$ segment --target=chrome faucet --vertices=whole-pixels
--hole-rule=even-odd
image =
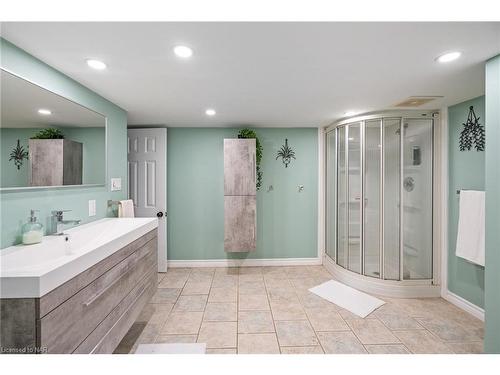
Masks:
[[[64,225],[66,225],[71,224],[76,225],[80,224],[81,220],[64,220],[63,216],[64,212],[72,211],[70,210],[55,210],[53,211],[52,212],[52,234],[57,235],[63,235],[64,233]]]

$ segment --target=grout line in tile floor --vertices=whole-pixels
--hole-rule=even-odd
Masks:
[[[319,346],[320,346],[324,354],[326,352],[318,336],[317,332],[314,328],[306,311],[304,306],[303,306],[299,296],[295,288],[294,287],[294,291],[297,298],[302,308],[307,319],[308,323],[313,331]],[[291,281],[287,278],[288,281],[290,282]],[[292,287],[294,286],[292,282]]]
[[[263,280],[266,296],[267,301],[269,306],[270,314],[271,312],[272,321],[274,329],[274,333],[276,337],[276,340],[278,344],[278,348],[280,352],[280,354],[284,354],[282,352],[282,346],[280,343],[279,338],[277,333],[276,320],[274,319],[274,315],[271,304],[271,299],[270,301],[269,294],[267,284],[263,274]]]
[[[382,320],[375,316],[372,318],[376,319],[386,328],[397,338],[399,342],[398,343],[388,344],[391,345],[403,345],[408,352],[412,354],[415,354],[394,334],[394,330],[391,330],[390,327],[385,324]],[[367,344],[362,344],[367,352],[369,353],[368,349],[366,348]],[[389,345],[387,344],[368,344],[371,345],[381,345],[379,346],[385,345]],[[378,309],[373,310],[368,316],[375,313],[374,312]],[[422,330],[420,329],[414,328],[414,330]],[[353,332],[356,336],[357,337],[356,333],[353,330]],[[384,301],[387,305],[387,301],[384,300]],[[406,329],[408,330],[412,330],[411,327],[410,329]],[[359,336],[358,339],[359,341]]]
[[[156,343],[168,320],[169,315],[172,313],[178,301],[182,294],[182,292],[192,272],[192,269],[189,269],[189,271],[185,280],[180,289],[180,291],[175,300],[173,304],[172,308],[167,316],[164,321],[156,335],[154,341]],[[164,277],[166,277],[167,273],[166,272]]]
[[[453,349],[448,345],[448,343],[432,332],[425,327],[421,325],[422,328],[414,328],[394,329],[390,329],[382,320],[375,316],[371,317],[378,320],[384,327],[385,327],[397,338],[398,338],[399,342],[398,344],[395,343],[391,345],[396,345],[400,344],[404,346],[411,354],[415,354],[414,352],[409,349],[394,333],[394,332],[403,331],[424,331],[428,333],[438,341],[442,343],[451,350]],[[369,344],[372,345],[388,345],[386,344]],[[369,314],[369,315],[373,314],[376,310]],[[363,345],[366,350],[366,346],[364,343]],[[410,316],[410,317],[414,319],[414,317]],[[355,332],[353,331],[356,336],[357,336]]]
[[[474,351],[479,350],[481,341],[476,341],[474,336],[470,339],[465,336],[463,341],[458,340],[456,341],[444,340],[424,326],[420,324],[419,328],[412,327],[406,328],[390,329],[388,324],[374,314],[370,314],[366,319],[373,319],[377,321],[392,334],[394,335],[399,342],[389,343],[383,343],[363,344],[358,333],[347,323],[351,318],[347,313],[343,315],[336,309],[341,321],[345,324],[347,328],[338,330],[316,330],[311,321],[311,317],[306,310],[305,300],[303,301],[301,297],[307,298],[308,296],[305,291],[309,289],[305,284],[301,286],[301,282],[308,283],[332,276],[323,268],[296,266],[297,267],[281,267],[283,273],[278,272],[275,278],[271,274],[275,269],[262,268],[258,268],[246,270],[241,274],[242,268],[224,268],[226,270],[218,273],[218,268],[211,267],[210,271],[205,272],[196,268],[185,268],[181,271],[178,271],[180,276],[174,276],[173,277],[173,283],[179,277],[182,279],[182,283],[176,284],[181,288],[164,288],[167,289],[177,289],[180,291],[172,301],[173,303],[171,309],[163,316],[161,312],[159,314],[160,323],[155,327],[150,327],[154,332],[148,332],[144,338],[144,342],[148,342],[152,336],[153,338],[152,342],[157,342],[165,327],[170,315],[179,301],[186,286],[192,278],[195,272],[204,274],[210,278],[210,285],[203,308],[200,324],[197,333],[192,335],[196,337],[196,342],[199,341],[202,326],[205,321],[205,314],[210,303],[209,299],[215,284],[216,278],[230,276],[229,280],[232,282],[226,286],[224,282],[216,284],[222,288],[236,289],[236,340],[235,347],[229,348],[208,348],[211,349],[232,349],[239,353],[241,349],[239,346],[239,335],[243,334],[240,330],[239,324],[240,308],[241,277],[251,282],[256,281],[262,282],[268,305],[268,310],[256,309],[258,310],[247,310],[252,312],[263,311],[269,311],[271,316],[274,334],[280,353],[283,353],[283,348],[318,347],[325,353],[325,346],[319,339],[320,333],[325,332],[350,332],[368,353],[368,347],[391,345],[397,345],[405,348],[410,353],[414,353],[395,333],[399,331],[420,331],[425,332],[432,341],[438,344],[444,344],[443,348],[447,348],[453,351],[454,346],[448,344],[474,344],[471,349],[465,349]],[[285,346],[279,339],[277,327],[277,323],[282,321],[275,320],[276,316],[271,303],[271,290],[278,293],[278,300],[273,299],[275,305],[280,302],[285,303],[290,301],[290,297],[297,300],[301,310],[305,317],[299,316],[299,320],[292,319],[292,321],[306,321],[314,333],[317,345],[295,345]],[[478,329],[483,329],[474,321],[468,322],[466,317],[459,315],[448,318],[446,309],[449,309],[451,315],[459,310],[453,310],[453,306],[438,298],[435,299],[419,299],[422,301],[429,301],[419,305],[410,305],[410,310],[403,309],[402,316],[414,319],[418,316],[427,317],[429,313],[425,313],[420,314],[418,308],[427,309],[426,304],[430,303],[429,307],[436,302],[435,309],[435,314],[438,319],[449,323],[456,324],[460,328],[467,330],[471,323]],[[399,303],[407,303],[404,298],[398,301],[381,297],[388,305],[392,304],[396,307],[404,307]],[[282,289],[285,295],[283,300],[280,299],[280,291],[279,280],[286,280],[285,286]],[[158,286],[166,279],[168,272],[158,276]],[[287,288],[294,291],[287,298]],[[250,335],[256,335],[262,332],[246,332]],[[138,344],[137,339],[133,346],[134,349]],[[450,329],[446,325],[440,329]],[[244,295],[256,295],[256,293],[250,293]],[[153,315],[157,306],[153,306]],[[227,317],[220,321],[229,321]],[[310,304],[310,308],[315,309],[314,305]],[[244,275],[260,275],[258,276],[246,276]],[[149,322],[143,321],[147,325]],[[152,335],[149,339],[147,335]],[[235,269],[234,274],[231,270]],[[320,271],[318,274],[316,270]]]
[[[215,278],[215,270],[214,270],[211,281],[210,287],[208,291],[207,300],[205,304],[205,306],[202,313],[201,320],[196,337],[196,343],[200,342],[199,341],[200,332],[204,321],[204,317],[206,309],[206,308],[212,287],[213,283],[213,279]],[[185,284],[184,283],[184,287],[189,280],[190,275],[193,273],[193,270],[191,269]],[[182,287],[181,294],[183,289]]]
[[[153,342],[156,343],[168,320],[168,317],[173,311],[177,302],[181,295],[183,289],[188,278],[186,278],[186,281],[185,281],[180,289],[180,291],[175,300],[169,313],[165,319],[164,319],[163,323],[160,328],[156,334]],[[163,280],[167,275],[168,270],[162,279]]]

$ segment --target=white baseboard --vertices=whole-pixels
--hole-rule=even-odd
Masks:
[[[485,313],[483,309],[461,297],[447,290],[442,294],[442,298],[446,300],[461,309],[465,311],[484,322],[484,317]]]
[[[321,258],[279,258],[275,259],[225,259],[203,260],[168,260],[168,267],[176,268],[183,267],[189,268],[190,267],[240,267],[263,266],[287,266],[310,265],[321,265],[322,261]]]

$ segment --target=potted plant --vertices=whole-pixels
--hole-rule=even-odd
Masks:
[[[56,128],[47,128],[41,130],[31,137],[31,139],[64,139],[64,136],[61,130]]]
[[[238,134],[238,138],[249,139],[256,139],[256,166],[257,178],[256,189],[259,190],[262,185],[262,181],[263,173],[260,167],[261,162],[263,153],[263,148],[257,135],[255,131],[251,129],[245,128],[240,130]]]

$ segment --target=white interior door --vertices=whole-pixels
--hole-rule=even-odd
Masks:
[[[128,195],[134,202],[135,213],[137,217],[158,217],[158,272],[167,272],[167,245],[166,178],[167,158],[166,154],[167,128],[142,128],[140,129],[128,129]]]

